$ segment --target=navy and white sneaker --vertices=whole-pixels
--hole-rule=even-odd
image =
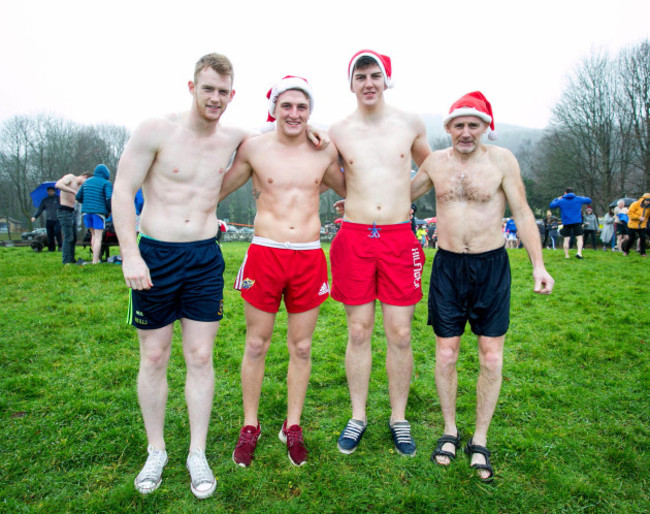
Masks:
[[[391,423],[389,420],[389,425],[396,450],[400,455],[412,457],[416,455],[416,446],[410,432],[411,427],[408,421],[399,421]]]
[[[338,439],[337,446],[340,452],[346,454],[350,454],[355,451],[366,429],[367,424],[361,421],[354,419],[350,419]]]

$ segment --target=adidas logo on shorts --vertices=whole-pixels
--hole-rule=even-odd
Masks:
[[[321,287],[318,294],[320,297],[320,295],[324,295],[329,293],[329,287],[327,282],[324,282]]]

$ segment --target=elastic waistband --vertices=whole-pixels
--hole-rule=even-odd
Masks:
[[[74,212],[74,208],[72,207],[60,205],[58,208],[58,210],[62,210],[68,212]]]
[[[341,224],[341,229],[361,231],[366,232],[373,229],[381,229],[382,232],[391,231],[400,231],[411,232],[411,225],[408,221],[395,224],[387,224],[383,225],[375,224],[364,224],[351,222],[344,220]]]
[[[316,250],[321,248],[320,240],[311,242],[301,243],[283,242],[279,242],[266,238],[258,236],[254,236],[251,242],[256,245],[279,249],[302,250]]]
[[[138,243],[153,246],[171,248],[190,248],[211,245],[217,245],[216,236],[204,240],[185,242],[171,242],[158,240],[150,237],[142,233],[138,233]]]
[[[438,248],[437,253],[449,258],[456,259],[477,259],[475,260],[487,259],[504,254],[507,255],[507,252],[505,246],[493,250],[481,253],[458,253],[445,250],[441,248]]]

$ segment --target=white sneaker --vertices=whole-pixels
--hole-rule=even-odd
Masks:
[[[199,449],[194,449],[189,454],[187,459],[186,466],[191,476],[191,488],[192,492],[197,498],[202,499],[210,497],[215,491],[217,483],[205,457],[205,453]]]
[[[163,470],[168,461],[166,450],[161,450],[155,449],[152,445],[147,448],[149,455],[144,466],[135,479],[134,483],[136,490],[142,494],[148,494],[156,490],[161,483]]]

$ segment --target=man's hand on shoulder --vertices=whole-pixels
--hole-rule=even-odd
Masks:
[[[323,149],[327,148],[331,141],[327,132],[327,131],[313,126],[308,124],[307,131],[307,136],[317,149]]]
[[[341,199],[334,203],[333,206],[339,216],[343,216],[345,213],[345,199]]]

